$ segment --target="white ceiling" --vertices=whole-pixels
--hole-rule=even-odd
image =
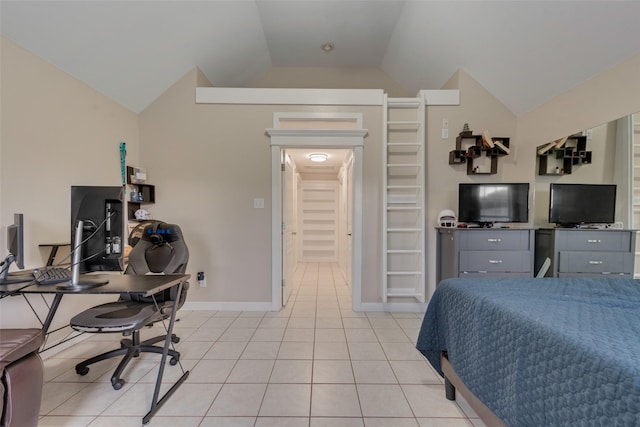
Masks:
[[[460,67],[469,73],[517,115],[524,113],[565,91],[640,52],[640,1],[461,1],[287,0],[238,0],[228,1],[160,0],[131,1],[68,0],[22,1],[0,0],[0,30],[3,35],[135,112],[140,112],[194,66],[198,66],[215,86],[243,87],[272,67],[359,67],[380,68],[412,95],[421,89],[439,89]],[[337,48],[328,55],[319,48],[324,42],[333,42]]]

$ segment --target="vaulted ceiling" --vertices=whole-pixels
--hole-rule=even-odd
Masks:
[[[1,34],[135,112],[140,112],[172,84],[197,65],[215,86],[240,87],[248,85],[272,67],[347,67],[380,68],[412,95],[421,89],[438,89],[460,68],[464,69],[518,116],[640,52],[640,1],[483,1],[265,0],[202,1],[182,0],[109,1],[91,0],[78,1],[66,0],[25,1],[1,0],[0,5],[0,28]],[[322,51],[320,45],[333,42],[335,49],[329,53]]]

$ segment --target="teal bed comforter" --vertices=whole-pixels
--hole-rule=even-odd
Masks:
[[[446,351],[451,364],[468,388],[508,426],[640,426],[640,281],[623,279],[521,279],[461,278],[445,280],[439,285],[430,302],[418,337],[417,347],[440,374],[440,353]]]

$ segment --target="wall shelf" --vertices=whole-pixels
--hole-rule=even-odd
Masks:
[[[495,144],[497,142],[503,145],[507,151],[495,145],[491,148],[484,143],[483,135],[475,135],[470,132],[462,131],[456,138],[456,149],[449,151],[449,164],[453,165],[460,164],[467,164],[467,175],[489,175],[497,173],[498,162],[498,158],[509,154],[510,138],[506,137],[491,137],[491,141]],[[483,152],[485,157],[489,158],[489,165],[481,168],[478,164],[474,164],[474,159],[482,158]]]
[[[127,165],[127,207],[128,219],[131,221],[136,221],[135,213],[142,205],[155,203],[155,186],[150,184],[135,182],[131,179],[135,176],[135,168]]]
[[[586,150],[587,137],[580,135],[574,135],[567,138],[562,147],[556,148],[552,147],[542,151],[552,143],[546,144],[538,147],[538,175],[558,175],[571,174],[575,166],[592,163],[592,152]]]

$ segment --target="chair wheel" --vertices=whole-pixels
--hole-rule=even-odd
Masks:
[[[179,360],[179,356],[177,357],[172,357],[169,362],[171,366],[172,365],[173,366],[177,364]]]
[[[89,370],[90,370],[89,367],[85,366],[81,366],[83,367],[76,367],[76,373],[79,375],[83,376],[87,374],[88,374]]]
[[[120,390],[123,386],[125,384],[125,380],[121,379],[117,379],[119,380],[112,380],[112,386],[114,390]]]
[[[177,335],[172,335],[171,340],[174,343],[179,343],[180,341],[180,337],[176,336]]]

